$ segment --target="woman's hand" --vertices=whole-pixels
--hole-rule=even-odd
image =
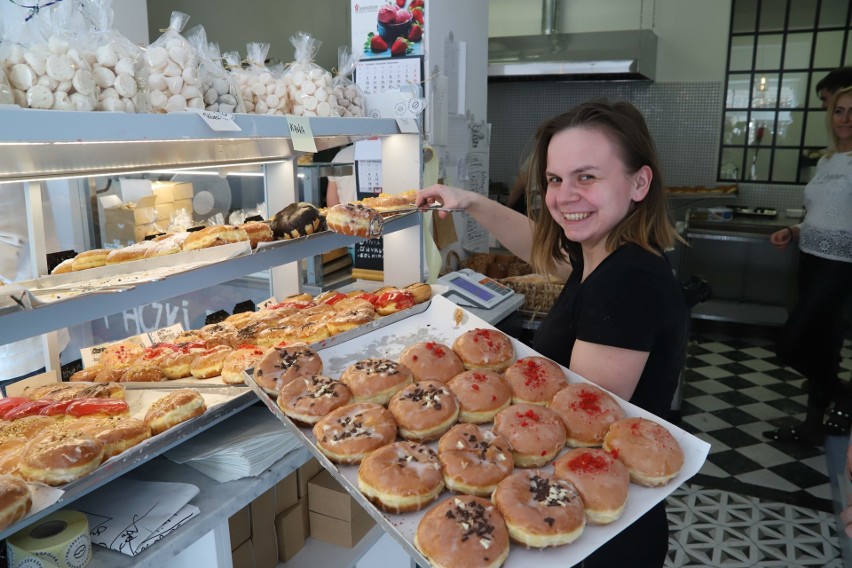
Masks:
[[[776,249],[782,250],[786,248],[788,244],[792,241],[795,235],[795,229],[791,227],[785,227],[771,234],[770,238],[770,242]]]
[[[445,185],[435,185],[418,191],[415,200],[415,204],[419,207],[428,207],[438,202],[443,208],[452,209],[468,209],[479,195],[469,191]],[[439,211],[439,217],[444,218],[450,213],[445,211]]]

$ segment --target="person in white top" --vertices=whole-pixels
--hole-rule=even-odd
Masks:
[[[852,86],[837,90],[828,106],[827,120],[830,134],[828,153],[819,162],[815,176],[807,185],[804,192],[805,217],[801,224],[781,229],[771,235],[770,242],[778,248],[783,248],[796,239],[799,246],[798,286],[799,294],[798,301],[783,329],[777,348],[778,357],[807,378],[807,408],[805,420],[801,424],[769,431],[764,434],[768,439],[819,445],[827,434],[848,434],[852,425],[852,402],[838,376],[841,349],[844,335],[843,307],[852,292]],[[824,416],[832,401],[834,405],[824,423]]]
[[[356,179],[354,173],[352,175],[342,176],[329,176],[326,198],[326,203],[328,207],[342,203],[349,203],[357,200]],[[332,163],[339,163],[354,164],[354,145],[349,145],[340,150],[332,160]]]

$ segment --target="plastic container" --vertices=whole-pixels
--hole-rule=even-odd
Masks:
[[[733,212],[731,208],[725,207],[712,207],[707,209],[707,217],[708,221],[720,222],[729,221],[733,218]]]

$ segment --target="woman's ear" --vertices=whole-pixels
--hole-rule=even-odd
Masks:
[[[646,165],[644,165],[632,176],[634,185],[631,197],[634,202],[642,201],[646,196],[650,188],[650,185],[653,177],[653,173],[650,167]]]

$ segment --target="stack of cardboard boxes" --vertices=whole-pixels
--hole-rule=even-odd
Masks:
[[[111,246],[120,247],[141,241],[148,235],[162,232],[171,224],[172,220],[179,211],[184,211],[192,221],[193,187],[191,183],[151,182],[147,180],[123,180],[122,184],[136,186],[150,186],[150,193],[133,201],[123,202],[114,195],[111,200],[102,199],[103,208],[103,241],[107,247]],[[142,193],[148,192],[143,188]]]
[[[316,539],[346,547],[353,547],[374,526],[374,521],[315,459],[311,459],[298,469],[230,518],[229,523],[233,568],[273,568],[280,562],[287,562],[302,549],[308,536]]]

